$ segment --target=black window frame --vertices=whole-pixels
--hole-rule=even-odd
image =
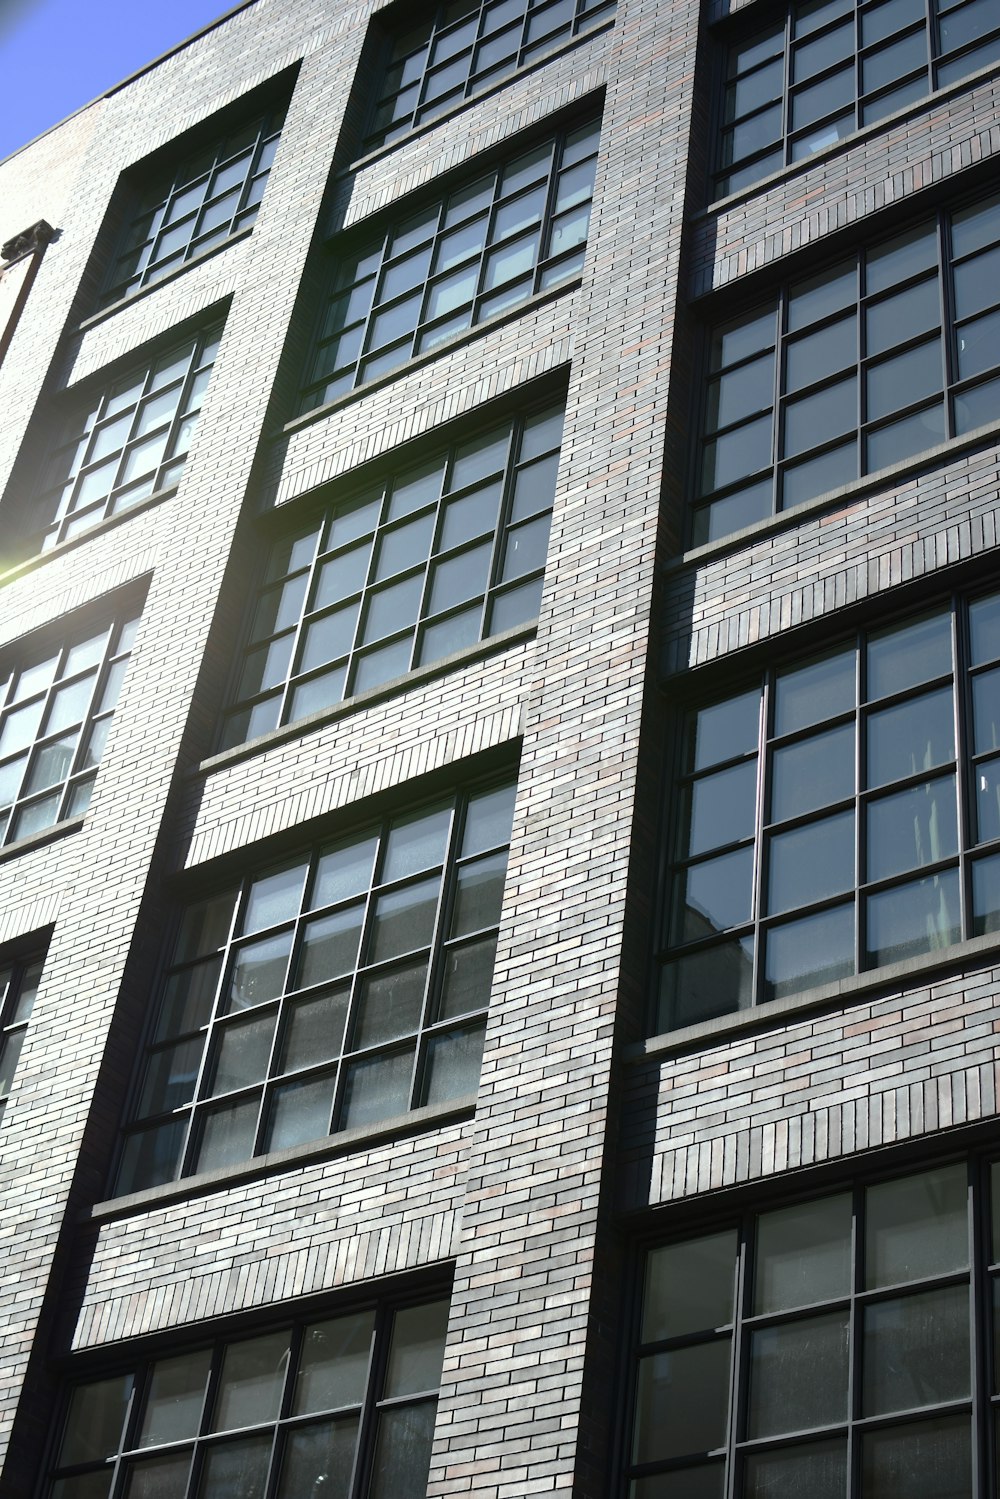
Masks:
[[[33,948],[29,953],[0,959],[0,1127],[3,1119],[41,978],[46,954],[44,949]]]
[[[730,691],[693,702],[678,730],[665,808],[657,962],[660,983],[651,1029],[661,1033],[786,999],[908,959],[947,953],[955,944],[1000,931],[991,909],[990,876],[1000,849],[1000,814],[991,826],[992,777],[1000,763],[985,742],[988,705],[999,658],[982,655],[983,624],[1000,593],[982,588],[947,594],[887,620],[872,621],[819,648],[780,657]],[[854,699],[783,729],[775,721],[776,686],[812,669],[821,673],[853,651]],[[936,619],[947,624],[949,667],[867,694],[866,650],[910,638],[930,666]],[[910,704],[918,715],[950,693],[940,720],[952,742],[928,740],[926,763],[901,771],[879,769],[879,742],[892,745],[893,722],[910,734]],[[952,920],[947,930],[936,930],[929,903],[925,942],[916,937],[887,949],[871,946],[869,927],[892,931],[892,892],[902,892],[895,919],[905,926],[907,891],[920,886]],[[695,820],[710,807],[744,807],[750,791],[746,826],[727,827],[728,838],[693,848]],[[693,743],[699,715],[715,710],[729,737],[727,750],[698,767]],[[804,949],[819,955],[825,942],[839,960],[817,970],[781,971],[781,941],[785,939],[786,963],[794,963],[796,927],[814,926]],[[891,803],[929,793],[926,807],[914,807],[913,851],[905,843]],[[822,891],[809,890],[810,868],[835,869],[840,863],[842,882]],[[806,834],[772,883],[775,844],[784,837],[792,847],[795,833]],[[706,897],[722,912],[734,899],[745,918],[712,928]],[[821,790],[837,765],[850,768],[850,789]],[[822,866],[810,864],[809,835],[822,840]],[[795,777],[816,790],[796,805]],[[783,807],[774,800],[785,778],[792,789]],[[690,904],[690,874],[705,871]],[[749,867],[749,891],[740,882],[740,865]],[[852,928],[849,951],[845,934],[849,911]],[[912,862],[891,865],[900,852]],[[982,708],[974,699],[982,679]],[[773,968],[770,943],[779,941]],[[949,803],[945,780],[955,782]],[[759,719],[750,744],[752,714]],[[709,931],[690,934],[702,921]],[[697,786],[705,788],[696,811]]]
[[[221,892],[186,906],[164,967],[159,999],[134,1079],[133,1096],[125,1120],[112,1196],[185,1180],[201,1172],[251,1163],[269,1152],[330,1143],[347,1128],[404,1130],[421,1107],[463,1108],[475,1101],[510,842],[509,823],[517,784],[515,771],[456,781],[450,789],[411,808],[366,818],[361,813],[339,837],[332,833],[275,863],[251,864],[244,878],[225,881]],[[391,833],[445,818],[440,856],[387,875]],[[253,890],[301,869],[297,904],[268,923],[243,929]],[[355,850],[369,862],[360,884],[315,900],[318,869],[324,859]],[[419,941],[406,931],[408,946],[378,951],[377,918],[391,925],[394,907],[417,895],[417,909],[430,914]],[[464,847],[469,807],[495,801],[505,839],[469,849]],[[258,1054],[250,1059],[257,1072],[227,1085],[219,1085],[224,1046],[232,1046],[224,1065],[240,1067],[240,1033],[258,1027]],[[208,1138],[205,1130],[224,1115],[245,1111],[228,1155],[222,1124],[221,1145]],[[390,1081],[383,1100],[367,1108],[366,1070],[381,1068]],[[273,947],[271,960],[265,952],[261,995],[251,965],[248,979],[238,974],[244,954]],[[306,1130],[296,1128],[295,1090],[313,1088],[306,1100]],[[309,964],[328,962],[324,940],[342,966],[310,973]],[[484,891],[488,918],[466,925]],[[318,959],[307,952],[306,935],[315,930]],[[466,912],[459,911],[463,872],[467,870]],[[448,1043],[457,1042],[453,1075],[449,1073]],[[327,1122],[319,1128],[309,1121],[308,1107]],[[338,933],[347,929],[345,954],[337,951]],[[265,969],[268,961],[280,964],[276,981]],[[486,885],[476,892],[477,869],[485,872]],[[419,978],[419,992],[407,988],[408,976]],[[470,1082],[459,1095],[454,1078]],[[170,1005],[180,1022],[171,1030]],[[437,882],[431,908],[428,885]],[[441,1057],[440,1082],[432,1070]]]
[[[354,1424],[356,1428],[348,1489],[351,1499],[392,1499],[378,1470],[381,1436],[394,1413],[429,1407],[436,1414],[441,1383],[393,1394],[388,1388],[395,1335],[401,1318],[429,1313],[435,1328],[434,1361],[439,1347],[443,1359],[450,1302],[449,1284],[436,1278],[419,1286],[334,1298],[311,1298],[307,1307],[281,1306],[239,1320],[238,1325],[142,1340],[131,1359],[126,1348],[100,1360],[86,1358],[87,1377],[69,1364],[41,1494],[52,1495],[62,1480],[107,1474],[109,1499],[121,1499],[139,1460],[153,1464],[189,1460],[183,1493],[194,1498],[205,1475],[207,1458],[214,1452],[254,1442],[267,1443],[262,1491],[273,1493],[288,1475],[283,1466],[295,1435]],[[225,1351],[280,1337],[286,1333],[288,1350],[275,1414],[211,1431],[219,1406]],[[360,1397],[296,1412],[297,1379],[308,1333],[320,1334],[340,1323],[348,1353],[361,1353]],[[196,1411],[196,1431],[158,1441],[141,1441],[156,1369],[207,1354],[209,1360],[199,1382],[200,1404]],[[103,1457],[87,1456],[80,1462],[59,1464],[65,1441],[71,1435],[75,1392],[120,1383],[124,1397],[116,1449]],[[429,1464],[433,1425],[423,1433],[423,1450]],[[370,1318],[367,1353],[355,1347]],[[80,1424],[100,1434],[100,1422],[87,1421],[84,1411]],[[355,1323],[353,1346],[348,1323]]]
[[[331,240],[327,251],[335,267],[314,336],[298,410],[305,415],[375,380],[396,374],[413,359],[431,355],[454,337],[466,336],[484,321],[517,311],[532,296],[550,290],[556,294],[582,275],[587,249],[601,131],[602,108],[592,106],[559,126],[509,143],[503,156],[477,171],[474,167],[451,182],[446,193],[400,201],[390,215],[379,215],[377,230],[367,224]],[[559,232],[566,232],[567,245],[558,244]]]
[[[1000,60],[1000,20],[977,35],[949,43],[947,28],[958,17],[987,12],[989,0],[911,0],[912,16],[883,35],[878,34],[877,12],[890,6],[886,0],[830,0],[826,6],[793,2],[772,11],[769,23],[762,27],[741,27],[732,33],[719,67],[717,166],[712,178],[714,198],[745,192],[770,173],[808,162],[812,155],[891,114]],[[890,56],[895,47],[901,54],[902,70],[866,86],[865,69]],[[756,120],[760,140],[727,164],[727,145],[740,127],[751,138]],[[826,40],[830,59],[817,58],[815,66],[800,79],[794,77],[797,56],[818,50]],[[815,116],[795,124],[795,104],[815,90]],[[750,107],[736,115],[740,85],[750,97]],[[816,23],[809,12],[829,10],[827,18]],[[874,15],[869,41],[865,41],[865,21]],[[747,53],[750,65],[740,70],[738,64],[742,52]],[[796,24],[800,17],[805,24],[796,36]],[[776,113],[774,126],[764,123]],[[839,32],[846,33],[838,51]],[[781,78],[768,79],[769,69]],[[902,56],[909,47],[913,57]]]
[[[418,24],[396,25],[386,42],[380,84],[362,144],[366,152],[380,149],[534,62],[556,47],[590,33],[615,18],[616,0],[468,0],[463,4],[425,5],[425,16]],[[505,51],[484,63],[482,55],[502,37],[506,38]]]
[[[313,496],[296,506],[299,523],[271,542],[269,559],[244,629],[244,642],[232,680],[219,740],[223,750],[336,705],[359,693],[489,640],[495,634],[535,622],[542,589],[566,398],[554,394],[503,416],[484,410],[452,434],[450,442],[422,446],[419,456],[396,460],[383,476],[337,485],[321,508]],[[380,625],[371,611],[399,589],[407,594],[399,617]],[[418,538],[410,560],[391,561],[393,541],[398,547],[407,535]],[[481,500],[492,512],[455,534],[463,513],[476,510]],[[359,570],[331,592],[325,578],[351,566],[360,557]],[[345,620],[344,635],[320,650],[312,641]],[[435,598],[439,579],[454,578],[453,597]],[[396,494],[419,491],[417,502],[396,506]],[[503,457],[491,458],[494,442],[507,430]],[[423,492],[435,468],[439,473],[434,491]],[[378,505],[380,514],[371,525],[363,518]],[[545,438],[550,424],[559,428],[553,441]]]
[[[963,282],[980,262],[990,280],[990,266],[1000,255],[1000,193],[963,198],[934,214],[908,220],[890,234],[829,261],[822,267],[784,280],[775,292],[740,315],[707,327],[696,445],[693,450],[691,545],[721,540],[746,526],[792,511],[842,486],[873,475],[1000,418],[1000,360],[975,368],[974,343],[969,348],[971,368],[964,369],[963,329],[1000,320],[1000,295],[971,308],[964,304]],[[879,312],[895,303],[905,331],[870,350]],[[788,356],[814,343],[821,373],[804,378],[789,376]],[[980,217],[985,225],[996,218],[993,236],[978,243],[965,230]],[[903,300],[925,296],[936,301],[936,317],[922,308],[912,313]],[[837,352],[832,340],[851,322],[852,352]],[[893,406],[895,384],[904,389],[907,378],[915,381],[915,394]],[[790,412],[809,433],[802,443],[789,426]],[[926,354],[933,384],[925,390],[918,382],[928,374],[918,366]],[[812,425],[827,420],[831,430],[817,440]],[[727,382],[736,415],[726,419]],[[834,288],[824,309],[820,283]],[[919,262],[923,238],[934,250]],[[917,374],[905,374],[906,360],[916,361]],[[854,277],[854,296],[847,296],[846,278]],[[736,345],[735,357],[727,357],[726,340]],[[873,411],[877,396],[891,404]],[[831,339],[831,348],[824,354],[821,337]],[[902,271],[894,280],[890,274],[895,261]],[[845,280],[844,292],[835,291],[837,278]],[[825,399],[832,404],[828,416],[820,407]],[[891,394],[877,388],[883,377]],[[791,314],[803,320],[789,328]]]
[[[849,1433],[846,1488],[835,1489],[845,1499],[878,1499],[877,1492],[862,1490],[861,1451],[864,1433],[913,1428],[940,1411],[969,1418],[969,1460],[975,1499],[992,1496],[1000,1434],[1000,1351],[997,1347],[993,1308],[1000,1304],[1000,1166],[994,1146],[968,1155],[943,1155],[865,1171],[827,1173],[827,1185],[805,1189],[764,1183],[742,1207],[689,1216],[682,1230],[651,1233],[636,1243],[632,1327],[627,1362],[622,1491],[632,1499],[652,1499],[661,1493],[658,1477],[716,1469],[720,1485],[691,1488],[699,1495],[739,1499],[753,1491],[744,1485],[746,1459],[796,1450]],[[915,1406],[866,1410],[864,1319],[867,1311],[957,1287],[968,1287],[969,1389],[950,1400],[931,1400]],[[844,1313],[847,1320],[845,1415],[819,1425],[779,1428],[757,1436],[748,1436],[752,1398],[759,1398],[751,1379],[751,1335],[808,1323],[831,1313]],[[635,1421],[641,1407],[639,1361],[702,1348],[728,1343],[722,1400],[723,1440],[694,1450],[640,1458]],[[967,1262],[901,1274],[895,1281],[866,1273],[872,1246],[863,1229],[870,1194],[951,1174],[953,1225],[958,1195],[964,1187]],[[824,1205],[834,1206],[849,1198],[848,1287],[809,1301],[789,1294],[784,1305],[755,1308],[759,1223]],[[644,1305],[652,1275],[651,1260],[660,1251],[692,1249],[696,1270],[703,1268],[731,1235],[734,1243],[731,1315],[702,1326],[691,1311],[690,1326],[677,1331],[644,1337]],[[651,1440],[668,1444],[676,1435],[661,1404],[659,1431]],[[707,1300],[703,1286],[691,1290],[692,1304]],[[685,1376],[679,1368],[674,1380],[682,1390]],[[873,1318],[872,1345],[878,1345],[878,1330]],[[881,1373],[873,1359],[869,1378]]]

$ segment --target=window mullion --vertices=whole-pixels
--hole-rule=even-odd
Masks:
[[[949,215],[942,211],[938,216],[936,228],[937,263],[942,332],[942,347],[941,351],[944,397],[944,439],[948,440],[955,435],[954,427],[952,386],[958,379],[957,359],[954,352],[956,339],[953,285],[954,265],[951,250],[951,224]]]
[[[860,893],[867,871],[867,831],[865,819],[866,802],[863,796],[866,779],[867,716],[864,707],[867,691],[865,664],[865,642],[863,633],[858,633],[855,642],[855,798],[856,878],[854,897],[855,901],[855,972],[859,974],[864,970],[866,947],[866,912],[864,899]]]
[[[763,962],[764,931],[762,921],[765,898],[766,858],[764,828],[769,811],[770,749],[774,693],[774,673],[772,669],[765,674],[762,686],[758,740],[758,758],[756,787],[754,880],[751,915],[753,923],[753,968],[752,999],[755,1004],[761,1003],[763,995],[764,969]]]
[[[970,768],[971,682],[968,669],[966,610],[960,599],[952,597],[952,614],[953,703],[955,744],[958,846],[960,876],[959,880],[960,928],[963,939],[972,935],[971,862],[970,854],[974,846],[973,829],[974,825],[970,794]]]

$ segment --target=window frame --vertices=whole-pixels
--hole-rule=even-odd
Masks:
[[[28,952],[0,960],[0,1128],[8,1104],[20,1055],[42,976],[46,954],[45,948],[34,948]]]

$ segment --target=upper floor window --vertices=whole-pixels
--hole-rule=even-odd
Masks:
[[[710,339],[693,541],[709,541],[917,454],[947,439],[1000,419],[1000,196],[925,222],[786,286],[776,298],[716,328]]]
[[[553,46],[614,16],[616,0],[452,0],[445,4],[427,7],[427,19],[395,37],[368,136],[368,147],[376,147],[433,118],[512,71],[531,62]]]
[[[737,1221],[656,1246],[646,1255],[641,1320],[633,1384],[629,1499],[725,1499],[985,1499],[994,1492],[992,1452],[1000,1431],[993,1318],[987,1308],[1000,1306],[1000,1167],[959,1162],[749,1213]]]
[[[664,1030],[742,1009],[1000,928],[1000,596],[993,593],[853,638],[802,663],[769,671],[762,682],[691,712],[683,736],[660,1007],[657,1029]]]
[[[901,107],[1000,59],[1000,16],[994,0],[810,0],[789,6],[783,18],[729,46],[716,188],[719,195],[739,190],[790,162],[798,161]]]
[[[44,958],[36,955],[28,958],[8,962],[0,966],[0,1120],[2,1120],[40,981]]]
[[[72,397],[70,411],[61,421],[61,433],[47,463],[25,528],[38,537],[41,551],[86,532],[110,516],[121,514],[155,493],[175,489],[182,475],[222,332],[217,327],[125,373],[102,388],[88,382],[86,391]]]
[[[315,407],[391,370],[472,325],[519,304],[532,295],[578,275],[583,267],[600,131],[596,119],[542,142],[507,164],[453,190],[448,196],[389,226],[359,252],[341,258],[321,327],[303,400],[304,409]]]
[[[285,111],[281,106],[222,138],[154,179],[140,194],[110,271],[101,303],[111,303],[169,274],[194,256],[224,242],[230,236],[254,224],[279,139]]]
[[[446,1298],[417,1302],[383,1301],[375,1307],[310,1318],[184,1348],[174,1346],[147,1360],[119,1353],[114,1371],[71,1386],[46,1495],[51,1499],[264,1499],[300,1499],[321,1494],[343,1499],[418,1499],[426,1490],[449,1307]]]
[[[318,1139],[334,1131],[377,1124],[418,1107],[474,1097],[477,1087],[513,812],[514,784],[464,790],[414,813],[405,813],[244,881],[240,886],[189,908],[184,917],[139,1082],[133,1125],[126,1134],[116,1191],[120,1194]]]
[[[222,743],[227,747],[333,704],[492,635],[538,617],[563,417],[561,405],[503,422],[342,501],[273,548],[240,671],[236,706],[226,718]]]
[[[137,613],[88,631],[77,631],[61,644],[34,650],[0,668],[0,843],[9,843],[41,831],[61,821],[84,814],[88,806],[138,624]]]

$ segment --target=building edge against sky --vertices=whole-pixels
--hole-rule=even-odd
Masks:
[[[65,1499],[576,1494],[581,1499],[800,1495],[978,1499],[997,1494],[993,1317],[1000,1279],[996,1008],[1000,919],[1000,603],[994,563],[1000,456],[1000,205],[996,185],[1000,32],[989,2],[526,0],[423,6],[254,0],[0,165],[0,383],[0,1172],[3,1178],[0,1492]]]

